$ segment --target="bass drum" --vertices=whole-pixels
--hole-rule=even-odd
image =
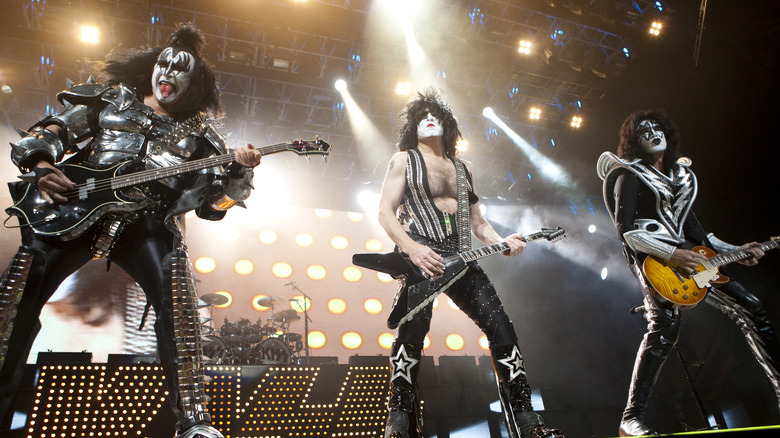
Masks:
[[[292,354],[288,346],[281,340],[277,338],[268,338],[258,345],[254,346],[253,348],[252,357],[255,364],[290,364],[292,359]]]
[[[212,335],[203,336],[202,341],[202,347],[204,358],[203,362],[207,365],[213,365],[226,364],[226,356],[227,352],[225,344],[220,337]]]

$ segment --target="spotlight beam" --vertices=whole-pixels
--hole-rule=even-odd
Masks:
[[[493,110],[489,108],[485,108],[483,115],[492,121],[503,131],[507,134],[510,138],[527,157],[531,163],[538,169],[543,177],[555,183],[568,188],[576,187],[570,175],[563,168],[540,152],[529,143],[522,138],[497,116]]]

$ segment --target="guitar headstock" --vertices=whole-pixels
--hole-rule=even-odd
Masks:
[[[565,238],[565,231],[562,227],[558,227],[554,229],[550,228],[542,228],[540,232],[542,236],[546,239],[551,242],[556,242],[564,238]]]
[[[286,144],[287,149],[301,155],[320,155],[327,156],[332,146],[327,142],[315,136],[315,140],[296,140]]]

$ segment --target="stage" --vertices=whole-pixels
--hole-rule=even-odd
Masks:
[[[352,356],[347,364],[338,364],[335,357],[312,357],[309,365],[208,365],[205,370],[209,380],[206,386],[214,426],[228,438],[293,437],[382,437],[386,412],[387,380],[390,371],[386,356]],[[169,409],[162,371],[148,356],[112,355],[108,363],[89,363],[90,353],[48,353],[39,357],[39,363],[27,365],[24,381],[16,402],[13,431],[2,436],[21,437],[121,436],[159,438],[172,436],[175,420]],[[424,356],[420,374],[425,437],[506,437],[489,357],[440,356],[436,365],[431,356]],[[569,438],[614,436],[622,407],[569,407],[554,401],[537,388],[533,388],[533,403],[550,425],[564,431]],[[684,436],[706,434],[718,437],[759,437],[780,436],[780,426],[680,433]]]

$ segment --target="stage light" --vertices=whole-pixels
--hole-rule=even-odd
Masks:
[[[373,298],[369,298],[364,301],[363,307],[366,312],[372,315],[376,315],[382,312],[383,308],[383,304],[380,300]]]
[[[270,307],[264,306],[259,304],[258,301],[263,298],[268,297],[268,295],[264,294],[258,294],[253,297],[251,301],[252,307],[254,310],[259,311],[265,311],[269,309],[270,309]]]
[[[541,116],[541,109],[535,107],[530,108],[529,117],[532,120],[539,120]]]
[[[321,219],[328,219],[333,216],[332,215],[332,210],[319,208],[314,210],[314,212],[315,216]]]
[[[346,249],[349,245],[349,240],[344,236],[342,236],[338,235],[331,238],[330,243],[332,247],[333,248],[337,250],[342,250]]]
[[[238,260],[234,265],[234,271],[240,275],[247,275],[251,274],[254,270],[254,266],[252,262],[248,260]]]
[[[578,116],[573,116],[570,125],[574,128],[580,128],[582,123],[582,118]]]
[[[349,282],[359,282],[362,278],[362,272],[359,268],[352,266],[348,266],[342,271],[342,275],[345,280]]]
[[[530,42],[526,41],[520,41],[518,51],[519,53],[527,55],[531,53],[531,48],[532,46]]]
[[[365,242],[364,246],[366,250],[371,251],[380,251],[382,250],[384,246],[381,240],[377,239],[369,239]]]
[[[218,291],[213,293],[220,295],[221,295],[227,298],[229,300],[225,303],[220,305],[215,305],[214,307],[222,309],[225,308],[229,307],[233,302],[233,297],[231,293],[227,291]]]
[[[662,28],[662,24],[659,22],[653,22],[650,27],[649,32],[651,35],[655,36],[659,36]]]
[[[95,45],[99,43],[99,31],[97,27],[91,26],[82,26],[80,29],[80,40],[85,43]]]
[[[451,308],[455,310],[459,310],[459,307],[453,302],[451,298],[448,297],[448,304]]]
[[[601,272],[601,279],[604,280],[606,279],[608,275],[608,271],[607,267],[604,267]]]
[[[462,336],[458,334],[448,334],[445,339],[445,344],[450,350],[457,351],[461,350],[465,347],[465,342]]]
[[[365,218],[365,214],[360,212],[347,212],[347,218],[352,222],[361,222]]]
[[[593,224],[590,224],[588,228],[588,232],[592,234],[596,232],[597,231],[597,227]]]
[[[429,336],[427,335],[426,335],[423,342],[423,349],[426,350],[431,346],[431,341]]]
[[[308,233],[299,233],[295,238],[295,243],[299,246],[305,248],[312,246],[314,242],[314,239],[312,235]]]
[[[494,111],[491,107],[485,107],[482,112],[483,116],[490,118],[495,117],[496,115]]]
[[[346,81],[342,79],[338,79],[335,83],[335,89],[340,92],[344,93],[347,89],[347,85]]]
[[[397,83],[396,90],[396,94],[403,96],[408,96],[410,93],[411,89],[411,85],[409,82],[401,81]]]
[[[307,343],[308,347],[313,349],[317,349],[321,348],[325,346],[327,342],[327,337],[323,332],[318,330],[314,330],[309,332],[309,334],[307,338],[308,342]]]
[[[258,238],[259,241],[264,244],[271,244],[275,243],[278,239],[278,235],[275,231],[269,230],[264,230],[259,233]]]
[[[488,350],[490,349],[490,345],[486,335],[481,335],[478,341],[479,346],[484,350]]]
[[[342,299],[338,298],[333,298],[328,301],[327,306],[328,311],[333,314],[338,315],[343,314],[347,310],[347,306],[346,302]]]
[[[342,346],[348,349],[353,350],[360,348],[362,344],[363,340],[361,335],[356,332],[347,332],[342,335],[341,340]]]
[[[216,263],[214,259],[210,257],[200,257],[196,259],[194,266],[196,270],[201,273],[209,273],[213,272],[216,268]]]
[[[306,298],[302,295],[296,295],[288,300],[289,304],[289,308],[298,312],[311,311],[311,300],[308,298]]]
[[[389,350],[391,349],[394,341],[394,335],[390,333],[383,333],[378,336],[377,341],[378,344],[382,349]]]
[[[274,276],[281,279],[285,279],[290,277],[293,273],[293,268],[289,263],[283,262],[278,262],[273,264],[271,270]]]
[[[456,146],[456,150],[461,153],[467,151],[469,144],[468,140],[462,138],[457,141]]]
[[[327,271],[325,267],[320,265],[312,265],[307,268],[306,272],[308,277],[313,280],[321,280],[327,277]]]
[[[381,272],[377,272],[377,278],[380,282],[385,283],[390,283],[396,280],[391,276],[385,273]]]

